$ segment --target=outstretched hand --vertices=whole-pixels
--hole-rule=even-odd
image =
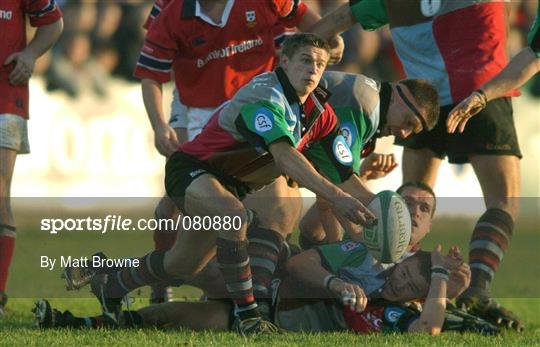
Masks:
[[[460,133],[464,132],[465,126],[469,119],[486,107],[487,101],[485,94],[475,91],[468,97],[461,102],[455,107],[450,112],[446,122],[447,128],[447,133],[454,133],[457,127]]]
[[[441,266],[445,268],[450,271],[458,269],[464,262],[463,258],[458,247],[453,245],[448,251],[447,255],[443,256],[441,252],[442,246],[439,244],[435,246],[435,247],[431,254],[432,266]]]
[[[362,161],[360,168],[360,176],[365,179],[368,180],[378,179],[384,177],[394,170],[398,165],[393,154],[386,154],[372,153]]]

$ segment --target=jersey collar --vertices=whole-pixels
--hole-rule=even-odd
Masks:
[[[233,0],[228,0],[223,12],[220,23],[216,23],[209,17],[204,13],[201,10],[199,2],[196,0],[185,0],[182,7],[182,11],[181,18],[184,19],[194,18],[197,17],[209,24],[218,27],[222,28],[226,25],[233,6],[235,1]]]
[[[376,134],[378,135],[386,123],[387,119],[387,114],[389,109],[392,91],[392,87],[391,87],[390,83],[382,82],[379,94],[380,102],[380,116],[379,123]]]
[[[283,88],[284,93],[288,103],[291,104],[297,103],[300,104],[300,100],[294,88],[290,82],[285,72],[281,67],[276,67],[275,72],[279,82]],[[310,95],[310,97],[315,97],[317,101],[320,105],[324,105],[330,97],[331,93],[325,88],[320,84],[316,88]]]

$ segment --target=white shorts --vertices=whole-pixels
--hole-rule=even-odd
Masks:
[[[207,108],[202,108],[188,107],[180,102],[178,93],[176,89],[173,90],[173,100],[171,104],[171,116],[168,124],[172,129],[181,128],[187,128],[188,134],[188,140],[191,140],[202,131],[203,127],[207,124],[211,117],[218,108],[219,107]]]
[[[0,147],[15,150],[19,154],[25,154],[30,153],[30,149],[28,135],[27,119],[17,115],[11,114],[0,114]]]

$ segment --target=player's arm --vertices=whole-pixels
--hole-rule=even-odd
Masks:
[[[385,5],[383,0],[364,0],[347,3],[342,5],[321,19],[312,29],[313,32],[328,40],[328,39],[345,31],[351,27],[356,23],[360,23],[364,30],[374,30],[388,23]]]
[[[470,96],[465,99],[450,112],[447,122],[447,132],[454,133],[457,127],[459,132],[463,132],[466,124],[470,118],[481,111],[489,101],[503,96],[510,91],[520,87],[536,74],[540,71],[540,57],[537,56],[530,47],[526,47],[510,61],[508,65],[495,77],[488,82],[478,91],[473,92]]]
[[[271,143],[268,148],[273,157],[278,168],[285,174],[301,185],[327,200],[332,206],[334,211],[343,216],[353,223],[358,224],[366,225],[370,223],[374,216],[361,202],[339,188],[318,173],[308,160],[299,152],[286,140],[280,140]]]
[[[39,26],[38,27],[34,36],[30,42],[22,51],[16,52],[8,56],[4,63],[5,66],[15,62],[15,66],[9,76],[9,80],[12,85],[26,84],[34,70],[36,60],[54,45],[60,36],[63,30],[63,21],[61,17],[59,19],[52,23]]]
[[[162,84],[152,79],[147,78],[143,78],[141,82],[144,105],[155,136],[154,140],[156,149],[164,156],[168,157],[176,151],[179,144],[175,131],[169,126],[163,111],[162,102]]]
[[[174,131],[168,124],[167,119],[163,113],[162,98],[162,84],[170,81],[173,61],[178,54],[178,50],[176,42],[175,25],[178,19],[175,12],[176,8],[172,6],[168,6],[159,13],[152,23],[146,37],[138,59],[134,74],[136,77],[140,78],[144,104],[154,133],[154,138],[155,146],[159,153],[167,157],[174,153],[179,145],[178,140]]]
[[[410,324],[408,332],[426,332],[432,335],[436,335],[440,334],[444,321],[447,299],[448,295],[447,290],[447,285],[450,278],[451,271],[459,268],[463,263],[458,247],[452,247],[446,257],[441,254],[441,246],[437,245],[431,254],[432,268],[432,273],[429,291],[424,304],[422,312],[419,318]]]
[[[361,287],[344,281],[340,279],[322,265],[322,259],[316,249],[311,249],[295,256],[287,262],[287,270],[290,275],[303,286],[307,287],[312,297],[319,297],[330,294],[334,297],[342,299],[348,295],[352,295],[356,300],[347,302],[350,308],[359,312],[363,311],[367,304],[367,297]]]

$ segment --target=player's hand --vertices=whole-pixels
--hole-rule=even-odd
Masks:
[[[471,279],[471,273],[469,265],[465,263],[461,264],[456,270],[451,271],[448,283],[447,290],[448,298],[452,299],[459,296],[462,293],[469,287]]]
[[[389,173],[395,169],[398,165],[393,154],[386,154],[372,153],[362,161],[360,168],[360,176],[367,180],[371,180],[380,178],[384,177]]]
[[[366,295],[362,288],[357,285],[346,282],[340,279],[336,279],[331,282],[330,290],[336,297],[340,299],[344,306],[349,308],[354,311],[358,312],[362,312],[366,308],[368,300]]]
[[[461,102],[455,107],[450,112],[446,122],[447,128],[447,133],[454,133],[457,127],[461,134],[464,130],[466,124],[470,118],[479,112],[486,107],[487,101],[485,95],[477,91],[475,91],[468,97]]]
[[[31,76],[33,72],[35,66],[35,62],[37,58],[30,52],[25,50],[18,52],[14,53],[8,56],[3,65],[8,65],[14,63],[15,65],[9,76],[9,80],[10,84],[15,85],[19,85],[27,83]]]
[[[159,153],[166,157],[168,157],[174,153],[178,149],[179,143],[176,133],[173,128],[169,127],[168,125],[164,125],[155,129],[154,134],[155,138],[154,139],[155,146]]]
[[[441,266],[445,268],[450,271],[458,269],[464,262],[463,258],[458,247],[454,246],[450,248],[447,255],[443,256],[441,252],[442,246],[439,244],[435,246],[435,247],[431,254],[432,266]]]
[[[365,227],[372,227],[377,223],[377,219],[375,215],[366,207],[358,200],[347,194],[346,195],[333,199],[332,203],[332,207],[335,212],[343,216],[347,219],[353,223],[361,225]]]
[[[336,35],[328,41],[331,49],[330,54],[329,65],[338,64],[341,60],[343,56],[344,48],[345,48],[343,39],[340,35]]]

